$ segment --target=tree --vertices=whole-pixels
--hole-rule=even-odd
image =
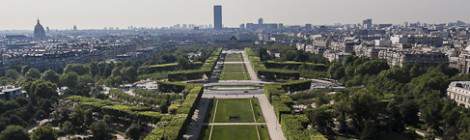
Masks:
[[[64,86],[71,88],[74,88],[78,86],[79,84],[78,74],[74,72],[67,72],[63,74],[60,77],[60,83],[63,87]]]
[[[131,66],[129,67],[127,67],[121,70],[122,72],[122,76],[123,80],[128,82],[132,82],[136,81],[138,76],[137,69],[135,67]]]
[[[29,137],[27,133],[24,129],[23,127],[15,125],[9,125],[7,128],[0,133],[0,140],[29,140]]]
[[[111,133],[111,131],[107,125],[104,121],[100,120],[100,121],[95,122],[91,125],[90,129],[94,140],[106,140],[111,139],[110,131]]]
[[[64,121],[66,122],[62,123],[61,128],[62,132],[66,134],[72,134],[74,132],[74,128],[73,124],[69,121]]]
[[[188,68],[190,64],[191,63],[187,57],[181,56],[179,57],[177,57],[177,62],[179,67],[183,69],[186,68]]]
[[[31,104],[36,107],[47,112],[51,111],[52,105],[56,102],[58,98],[58,94],[56,90],[56,85],[50,82],[42,80],[37,80],[33,82],[29,82],[25,87],[31,101]],[[31,116],[33,115],[32,113]]]
[[[126,131],[126,134],[130,139],[135,140],[139,140],[141,135],[142,127],[140,125],[136,124],[132,124]]]
[[[79,75],[82,75],[90,73],[90,69],[86,66],[82,64],[70,64],[66,66],[64,70],[64,73],[74,72]]]
[[[39,72],[40,71],[34,68],[32,68],[30,69],[26,72],[25,76],[27,80],[36,80],[40,78],[41,77],[41,73]]]
[[[380,105],[380,103],[377,97],[369,93],[359,92],[360,93],[355,93],[350,99],[349,104],[349,108],[348,112],[351,116],[353,123],[354,127],[360,132],[365,128],[365,125],[367,121],[373,120],[377,119],[379,113],[383,110]]]
[[[20,78],[21,75],[15,70],[14,69],[10,69],[6,71],[5,76],[11,79],[15,80],[19,78]]]
[[[54,98],[58,96],[56,89],[56,85],[50,82],[42,80],[35,80],[30,86],[26,88],[28,92],[32,98],[38,98],[49,99]]]
[[[46,71],[42,74],[42,75],[41,79],[44,80],[51,82],[56,84],[59,83],[59,78],[60,78],[58,74],[54,71],[52,70],[48,70]]]
[[[55,140],[57,139],[57,135],[54,129],[50,126],[40,126],[32,132],[31,136],[31,140]]]
[[[308,112],[308,117],[312,124],[316,126],[318,131],[325,134],[333,134],[333,129],[332,129],[335,125],[333,119],[333,112],[326,107],[319,107],[321,108],[314,109]]]
[[[89,65],[90,70],[90,74],[93,76],[94,76],[98,75],[100,70],[99,71],[99,67],[97,63],[93,62]]]

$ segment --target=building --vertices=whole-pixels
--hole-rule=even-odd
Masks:
[[[454,81],[456,82],[451,82],[447,90],[447,94],[448,98],[449,98],[457,103],[457,104],[465,106],[466,108],[470,107],[470,81]]]
[[[259,18],[258,21],[258,23],[247,23],[245,24],[245,28],[251,30],[274,30],[278,29],[282,27],[282,24],[272,23],[266,23],[264,22],[263,18]]]
[[[37,20],[37,24],[35,25],[33,37],[36,39],[45,39],[46,37],[46,33],[44,27],[40,24],[40,20]]]
[[[461,73],[468,74],[470,73],[470,55],[469,50],[470,52],[470,46],[468,46],[458,57],[456,61],[456,65],[455,67],[460,70]]]
[[[214,8],[214,29],[219,30],[221,30],[223,28],[222,17],[222,6],[220,5],[215,5]]]
[[[13,99],[19,96],[22,96],[23,95],[23,91],[21,87],[9,86],[1,86],[0,89],[1,90],[0,95],[0,99]]]
[[[378,56],[379,59],[385,59],[390,66],[399,66],[401,67],[407,65],[419,64],[420,65],[430,65],[447,64],[449,63],[449,59],[446,54],[439,52],[434,52],[412,51],[394,50],[392,49],[385,49],[379,51]]]
[[[373,22],[372,24],[372,19],[367,19],[363,20],[363,28],[368,29],[372,28]]]

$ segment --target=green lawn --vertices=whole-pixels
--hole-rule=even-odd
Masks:
[[[250,99],[219,99],[214,102],[210,121],[216,122],[255,122],[253,116],[253,112],[251,108]]]
[[[256,126],[214,126],[213,128],[212,139],[217,140],[258,140],[257,132],[256,130]]]
[[[212,140],[258,140],[257,128],[260,135],[260,140],[269,140],[269,134],[267,128],[268,127],[244,125],[242,126],[213,126],[212,135]],[[209,140],[210,131],[211,127],[206,127],[203,131],[201,137],[205,140]]]
[[[249,80],[250,78],[244,64],[224,64],[224,66],[220,79],[223,80]]]
[[[227,54],[225,58],[225,62],[243,62],[243,59],[242,54]]]
[[[234,123],[239,122],[247,123],[248,122],[264,122],[264,120],[257,99],[216,99],[213,104],[208,122],[215,123],[219,123],[230,122]],[[206,126],[201,133],[201,138],[204,140],[209,140],[210,134],[212,129],[212,135],[211,140],[269,140],[269,134],[266,126],[246,125],[228,125],[224,126]]]

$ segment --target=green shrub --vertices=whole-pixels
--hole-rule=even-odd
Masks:
[[[307,127],[307,123],[308,125],[309,121],[307,117],[303,115],[283,115],[281,119],[281,123],[282,129],[287,140],[326,140],[326,137],[325,137],[320,133],[313,129],[308,129]]]

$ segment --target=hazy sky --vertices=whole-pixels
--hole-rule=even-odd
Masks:
[[[470,0],[221,0],[217,1],[213,0],[0,0],[0,30],[9,29],[32,29],[36,19],[40,18],[43,25],[55,29],[69,29],[76,24],[80,29],[89,28],[118,27],[125,28],[131,25],[148,27],[167,26],[177,24],[212,24],[212,5],[217,4],[223,4],[223,18],[224,26],[231,26],[238,27],[240,23],[254,22],[260,17],[264,18],[265,22],[281,22],[287,24],[300,24],[311,23],[315,25],[322,24],[347,23],[358,23],[365,18],[373,18],[375,23],[402,23],[406,21],[414,22],[419,21],[431,23],[437,23],[460,20],[470,21]]]

